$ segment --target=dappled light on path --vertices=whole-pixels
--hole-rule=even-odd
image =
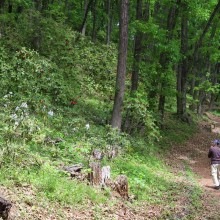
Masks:
[[[211,145],[212,140],[220,138],[219,134],[211,132],[207,128],[213,122],[202,122],[198,128],[197,132],[191,139],[184,143],[173,147],[171,153],[168,160],[171,158],[175,158],[173,164],[175,164],[174,168],[174,172],[178,173],[179,172],[185,172],[186,163],[190,170],[191,170],[196,174],[196,178],[197,182],[204,192],[204,197],[203,195],[202,201],[205,211],[209,215],[213,215],[206,217],[204,216],[199,219],[220,219],[220,218],[216,217],[220,212],[220,205],[219,201],[220,195],[220,190],[214,189],[211,175],[210,160],[208,157],[208,152]]]

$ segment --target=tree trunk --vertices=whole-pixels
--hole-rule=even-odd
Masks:
[[[44,11],[48,9],[49,4],[49,0],[42,0],[42,11]]]
[[[93,17],[93,21],[92,36],[92,41],[95,42],[96,42],[96,38],[97,30],[96,25],[97,21],[97,17],[96,4],[96,0],[94,0],[93,3],[92,11]]]
[[[138,30],[135,36],[134,51],[134,56],[132,72],[131,85],[131,93],[134,93],[138,88],[139,68],[139,64],[141,60],[141,52],[142,46],[141,48],[142,38],[142,34],[140,30]],[[142,0],[137,0],[136,11],[136,20],[140,21],[142,18]]]
[[[182,3],[182,9],[181,28],[181,54],[182,58],[179,64],[177,82],[177,114],[181,119],[186,112],[186,87],[188,67],[188,59],[187,55],[188,51],[188,15],[187,8],[188,8],[186,3]]]
[[[13,9],[13,6],[10,0],[8,3],[8,13],[12,13]]]
[[[90,0],[89,2],[86,0],[85,1],[84,12],[84,16],[83,21],[80,28],[80,32],[81,32],[83,36],[85,36],[86,28],[86,23],[88,15],[89,10],[93,2],[93,0]]]
[[[34,0],[35,4],[35,9],[39,11],[43,10],[42,9],[42,4],[41,0]]]
[[[4,12],[5,0],[0,0],[0,14],[3,14]]]
[[[120,22],[119,27],[120,31],[119,44],[119,50],[118,61],[117,70],[116,85],[114,103],[113,111],[111,121],[111,127],[121,129],[122,117],[122,109],[124,96],[125,88],[126,68],[127,51],[128,43],[128,18],[129,0],[122,0],[121,2],[120,15]]]
[[[168,30],[167,37],[167,43],[168,45],[171,39],[172,41],[173,35],[173,30],[175,29],[177,18],[179,12],[178,8],[179,0],[177,0],[177,3],[170,7],[168,15],[167,24],[167,32]],[[166,98],[164,92],[164,91],[167,87],[167,84],[166,79],[163,78],[161,84],[161,93],[159,98],[159,102],[158,109],[160,114],[161,120],[161,122],[163,122],[164,116],[165,104]],[[168,71],[170,60],[170,56],[167,52],[163,52],[160,56],[160,60],[159,60],[161,67],[161,72],[166,74],[167,70]]]
[[[111,0],[107,0],[106,4],[107,8],[107,18],[108,16],[107,21],[106,36],[106,44],[108,45],[110,44],[111,34],[111,22],[112,18],[111,7]]]
[[[218,78],[217,77],[220,72],[220,63],[217,63],[215,67],[215,68],[212,78],[212,85],[216,85],[218,81]],[[217,95],[213,93],[211,93],[211,97],[209,106],[209,110],[211,110],[214,106],[214,105]]]
[[[133,96],[135,92],[136,92],[138,88],[139,76],[139,68],[141,60],[142,45],[143,33],[139,30],[137,30],[134,41],[134,47],[133,64],[132,68],[131,87],[131,96]],[[136,5],[136,19],[137,21],[141,21],[144,17],[145,15],[147,20],[149,19],[149,2],[146,3],[146,7],[144,11],[145,13],[144,15],[142,11],[143,5],[143,1],[141,0],[137,0]],[[132,125],[131,126],[132,116],[131,112],[132,113],[130,109],[128,109],[126,114],[126,118],[125,122],[124,127],[123,129],[129,133],[130,133]]]
[[[219,11],[220,9],[220,0],[218,2],[218,3],[214,9],[203,31],[199,39],[196,43],[194,49],[194,55],[193,53],[194,57],[195,57],[197,53],[199,48],[201,47],[202,43],[203,40],[205,36],[208,31],[208,29],[209,29],[214,18]]]

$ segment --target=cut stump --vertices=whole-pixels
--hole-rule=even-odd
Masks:
[[[4,220],[8,220],[9,216],[9,213],[12,206],[12,204],[8,201],[1,197],[0,198],[0,218],[2,218]]]
[[[102,168],[101,172],[102,176],[101,181],[102,186],[108,185],[106,184],[109,179],[110,181],[110,166],[105,166],[103,167]]]
[[[115,181],[114,184],[114,190],[120,194],[124,199],[128,199],[129,198],[128,193],[128,181],[127,176],[123,175],[119,175]]]
[[[88,178],[89,182],[93,185],[101,185],[102,175],[101,167],[100,162],[91,162],[89,165],[90,169],[91,167],[91,171],[88,175]]]

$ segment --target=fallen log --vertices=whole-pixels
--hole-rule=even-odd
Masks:
[[[4,220],[8,220],[10,210],[12,206],[12,204],[8,201],[1,197],[0,198],[0,218],[2,218]]]
[[[83,164],[79,163],[81,164],[75,164],[70,166],[66,166],[65,165],[64,170],[70,173],[72,177],[73,176],[74,178],[75,174],[76,173],[80,173],[83,168]]]

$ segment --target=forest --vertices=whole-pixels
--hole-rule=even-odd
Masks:
[[[220,0],[50,0],[0,0],[0,192],[0,219],[66,220],[71,219],[99,220],[192,219],[218,219],[220,205],[215,202],[220,194],[213,194],[209,161],[207,155],[212,140],[220,138]]]

